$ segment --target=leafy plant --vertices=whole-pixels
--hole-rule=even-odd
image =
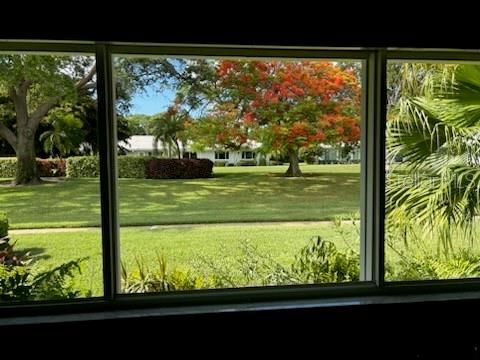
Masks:
[[[304,247],[296,257],[294,264],[292,266],[292,273],[299,278],[301,283],[327,283],[351,281],[359,281],[360,266],[359,255],[350,250],[346,253],[339,252],[333,242],[323,240],[320,236],[314,236],[310,241],[308,245]]]
[[[81,295],[79,291],[75,289],[72,280],[75,276],[75,272],[81,272],[81,263],[87,258],[82,258],[62,264],[52,269],[36,272],[33,266],[19,266],[0,264],[0,300],[5,301],[48,300],[69,299],[77,297]]]
[[[0,242],[4,237],[5,239],[8,235],[9,224],[7,216],[5,212],[0,212]],[[1,250],[1,246],[0,248]]]
[[[124,293],[134,293],[161,292],[177,290],[192,290],[207,287],[206,280],[199,276],[195,276],[189,271],[183,271],[179,269],[175,269],[171,272],[167,272],[167,262],[164,256],[160,256],[157,252],[157,262],[158,266],[154,271],[145,266],[143,261],[137,257],[135,258],[136,268],[133,272],[129,274],[125,263],[121,263],[122,271],[122,289]]]

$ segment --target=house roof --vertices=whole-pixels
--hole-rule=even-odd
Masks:
[[[119,145],[129,151],[136,152],[149,152],[154,150],[154,136],[150,135],[134,135],[124,141],[120,141]],[[258,149],[262,144],[252,140],[247,140],[247,142],[241,146],[241,149],[248,150],[254,150]],[[164,149],[161,142],[158,142],[156,147],[160,150]],[[187,143],[187,151],[191,144]],[[217,149],[204,149],[214,151]],[[180,143],[181,149],[184,145]]]
[[[119,145],[130,151],[152,151],[154,148],[154,136],[148,135],[134,135],[124,141],[119,141]],[[161,149],[161,145],[159,143],[157,148]]]

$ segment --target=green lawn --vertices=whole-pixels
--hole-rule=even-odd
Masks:
[[[247,240],[258,249],[259,253],[270,256],[277,261],[288,266],[301,247],[313,236],[319,235],[326,240],[334,241],[340,250],[349,246],[359,249],[355,230],[352,225],[343,225],[346,233],[343,238],[331,224],[293,224],[288,224],[198,225],[165,228],[159,227],[154,229],[142,227],[121,229],[121,258],[130,272],[134,270],[135,258],[153,269],[157,263],[156,254],[163,254],[167,260],[167,267],[170,271],[174,268],[186,269],[191,268],[208,271],[201,259],[211,259],[235,269],[241,253],[241,244]],[[38,257],[38,267],[51,267],[77,258],[88,257],[81,276],[78,277],[78,287],[84,291],[91,290],[94,296],[102,295],[102,268],[100,230],[89,230],[62,233],[32,234],[13,235],[13,240],[17,241],[17,249],[29,251]],[[347,242],[342,239],[347,238]]]
[[[220,167],[214,169],[214,177],[207,179],[174,180],[119,179],[120,221],[122,225],[137,225],[193,223],[320,220],[327,220],[339,215],[348,216],[359,211],[359,165],[301,165],[305,176],[301,178],[283,178],[287,166],[249,167]],[[0,187],[0,209],[7,212],[12,228],[78,227],[98,226],[100,222],[99,189],[99,179],[68,179],[61,182],[53,182],[39,186],[9,187],[4,182]]]

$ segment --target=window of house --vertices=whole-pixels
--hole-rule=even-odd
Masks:
[[[215,152],[215,159],[222,160],[229,159],[229,151],[225,152],[219,151],[221,152]]]
[[[256,154],[254,153],[256,152],[248,151],[242,151],[242,159],[255,159]]]
[[[183,158],[192,159],[197,159],[197,153],[195,152],[184,152],[183,154]]]

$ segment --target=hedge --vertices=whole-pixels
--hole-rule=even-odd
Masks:
[[[10,157],[6,157],[4,158],[0,158],[0,178],[10,178],[15,177],[16,169],[16,158]]]
[[[204,159],[160,159],[130,156],[119,156],[118,160],[119,178],[156,178],[160,179],[177,178],[203,178],[211,176],[213,164],[210,160]],[[85,178],[98,177],[100,172],[99,158],[95,156],[80,156],[76,157],[71,157],[65,160],[55,159],[36,159],[40,177],[65,176],[72,178]],[[0,158],[0,178],[10,178],[15,176],[16,166],[16,158]]]
[[[0,212],[0,238],[4,238],[4,237],[8,236],[8,230],[9,228],[8,219],[5,212]]]
[[[65,160],[61,159],[36,159],[39,176],[44,177],[60,177],[66,175],[66,167]],[[15,177],[17,159],[12,157],[6,158],[0,158],[0,178],[10,178]]]
[[[44,177],[61,177],[66,176],[66,161],[63,159],[37,159],[37,167],[39,172],[39,176]]]
[[[201,178],[207,178],[212,176],[213,162],[207,159],[151,159],[147,161],[147,178],[158,179],[178,179]]]
[[[67,160],[67,176],[72,178],[99,177],[99,158],[92,156],[85,156],[83,157],[72,157]],[[146,158],[142,157],[128,156],[119,156],[118,160],[119,178],[146,178]]]
[[[144,157],[134,156],[118,156],[118,164],[119,178],[139,178],[141,179],[146,177],[146,162],[150,160]]]
[[[81,178],[88,177],[86,178],[94,177],[98,177],[100,173],[99,158],[95,156],[81,156],[77,157],[71,157],[67,159],[66,172],[67,177],[76,178]]]

